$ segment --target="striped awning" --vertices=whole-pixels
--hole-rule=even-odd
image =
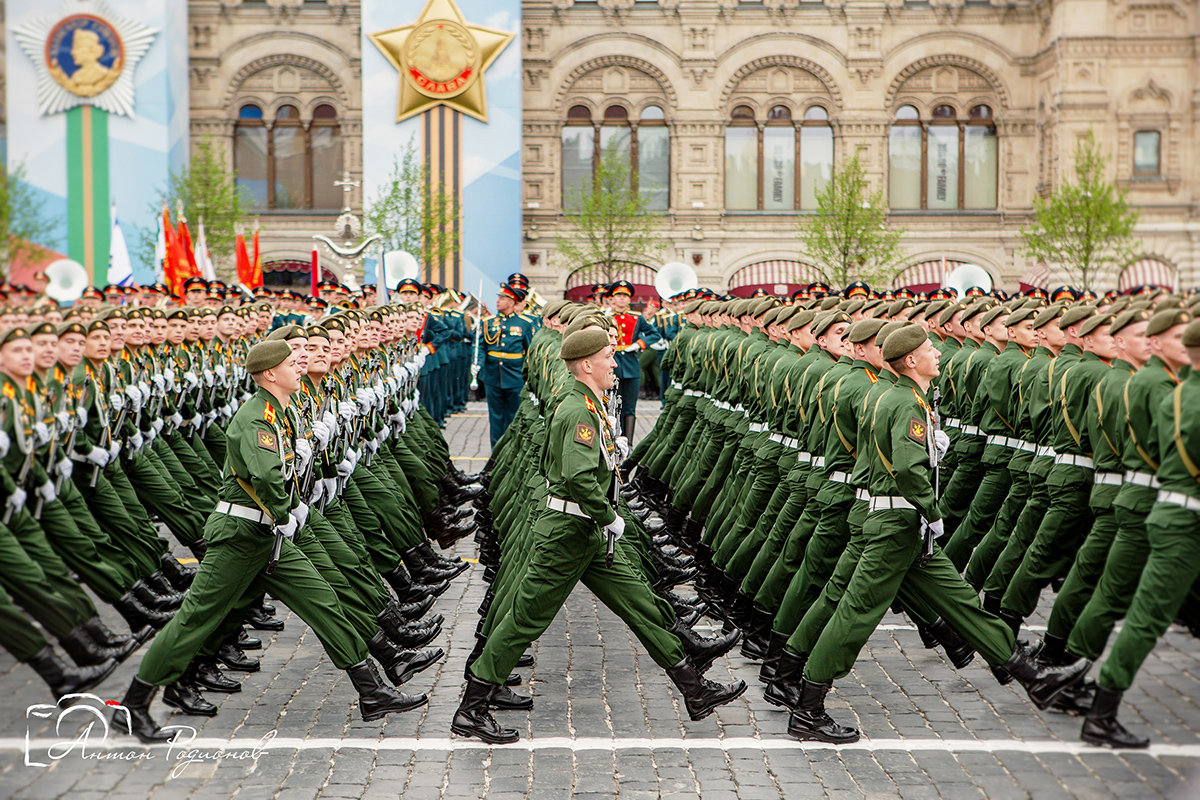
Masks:
[[[1153,258],[1144,258],[1129,265],[1120,273],[1117,286],[1118,291],[1124,292],[1136,287],[1146,285],[1169,289],[1174,289],[1176,277],[1176,269],[1164,261]]]
[[[937,288],[943,286],[945,282],[945,276],[954,269],[966,263],[958,260],[942,258],[920,262],[907,268],[896,278],[893,285],[894,289],[908,288],[921,291],[927,291],[931,288]]]
[[[1032,288],[1046,288],[1050,277],[1048,268],[1044,265],[1039,264],[1031,266],[1019,279],[1022,292]]]
[[[784,286],[801,284],[805,285],[822,280],[818,272],[810,265],[799,261],[778,259],[756,262],[740,269],[731,276],[729,284],[731,290],[741,287],[752,286]]]
[[[582,267],[572,272],[568,278],[566,286],[567,290],[583,287],[589,288],[596,283],[610,283],[619,280],[626,280],[635,285],[645,285],[654,286],[656,270],[643,264],[626,261],[615,261],[611,270],[606,271],[602,265],[595,264]]]

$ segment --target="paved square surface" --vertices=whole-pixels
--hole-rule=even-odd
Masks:
[[[206,694],[221,710],[214,719],[174,715],[157,699],[152,709],[159,720],[194,728],[185,747],[147,749],[107,731],[88,705],[60,720],[57,709],[26,708],[51,702],[47,690],[31,670],[0,651],[0,695],[11,699],[0,716],[0,797],[91,799],[107,798],[397,798],[704,798],[710,800],[765,798],[1105,798],[1200,798],[1200,642],[1174,627],[1152,654],[1122,706],[1121,720],[1155,742],[1147,753],[1096,750],[1078,742],[1079,719],[1036,710],[1021,691],[999,686],[979,660],[957,671],[937,653],[922,649],[917,633],[903,618],[889,616],[827,703],[834,718],[862,729],[863,741],[843,748],[798,743],[786,737],[786,714],[763,701],[756,666],[735,652],[715,664],[708,675],[721,680],[746,679],[750,691],[700,724],[689,722],[670,683],[618,619],[580,587],[534,649],[537,664],[523,674],[536,702],[533,712],[500,712],[500,721],[523,732],[520,745],[494,749],[449,735],[449,723],[460,696],[463,668],[485,588],[477,567],[459,577],[433,609],[446,616],[445,632],[433,644],[448,649],[447,659],[404,685],[406,690],[430,692],[429,707],[374,723],[360,721],[350,680],[330,663],[310,629],[281,606],[286,630],[263,636],[262,671],[245,677],[238,695]],[[486,408],[476,403],[449,421],[446,432],[459,466],[471,473],[482,467],[488,451]],[[136,653],[95,692],[101,700],[120,700],[140,660]],[[641,401],[638,436],[652,426],[658,402]],[[1029,623],[1040,634],[1049,601]],[[473,541],[459,542],[459,555],[472,557]],[[114,629],[121,629],[116,614],[104,609]],[[79,734],[84,719],[94,722],[89,732]]]

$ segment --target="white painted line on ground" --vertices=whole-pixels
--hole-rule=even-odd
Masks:
[[[595,737],[573,739],[553,737],[542,739],[526,739],[497,748],[531,751],[556,750],[609,752],[639,749],[662,750],[760,750],[764,751],[811,750],[927,752],[1013,752],[1039,754],[1097,755],[1101,754],[1142,753],[1158,758],[1167,757],[1200,758],[1200,745],[1153,744],[1149,749],[1138,751],[1116,751],[1076,742],[1051,740],[879,739],[864,739],[850,745],[837,745],[815,742],[801,742],[785,737],[766,739],[749,738],[630,738],[614,739]],[[279,737],[271,740],[263,747],[262,740],[198,738],[187,743],[188,749],[209,750],[249,750],[257,747],[265,751],[361,750],[382,751],[443,752],[488,749],[489,745],[473,739],[435,737],[431,738],[396,737],[379,740],[347,738],[295,738]],[[63,740],[43,739],[0,738],[0,751],[43,751]],[[110,740],[101,749],[154,749],[130,740]]]

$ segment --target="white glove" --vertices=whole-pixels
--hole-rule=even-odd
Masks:
[[[639,344],[634,343],[623,347],[620,349],[624,352],[640,352],[642,348]]]
[[[11,446],[11,442],[7,434],[2,430],[0,430],[0,459],[3,459],[7,454]]]
[[[78,406],[76,413],[76,423],[78,427],[82,428],[86,426],[88,421],[88,412],[87,408],[83,406]]]
[[[413,360],[418,372],[423,366],[427,357],[427,350],[423,349],[417,353]]]
[[[337,468],[338,476],[344,480],[349,479],[355,468],[355,464],[353,460],[348,457],[338,463]]]
[[[151,395],[151,391],[149,383],[144,380],[138,383],[138,388],[142,395],[145,400],[150,399]]]
[[[177,411],[169,415],[168,419],[176,429],[182,427],[184,421],[181,414]]]
[[[336,432],[338,428],[338,416],[332,408],[324,413],[321,419],[329,428],[331,431]]]
[[[375,401],[374,395],[366,386],[357,390],[356,394],[356,398],[360,412],[364,414],[369,413]]]
[[[140,431],[137,431],[129,437],[129,445],[133,451],[137,451],[141,450],[145,443],[145,439]]]
[[[144,399],[139,388],[135,385],[131,384],[125,387],[125,395],[129,400],[132,406],[136,408],[141,408]]]
[[[950,444],[950,440],[947,434],[939,428],[934,431],[934,441],[936,454],[938,464],[943,459],[949,448]]]
[[[52,436],[48,426],[43,422],[40,421],[35,423],[33,427],[34,441],[34,447],[40,447],[49,442]]]
[[[199,385],[200,379],[198,375],[194,372],[189,370],[183,374],[182,379],[186,389],[192,389]]]
[[[345,452],[345,457],[350,460],[351,463],[355,468],[359,462],[361,456],[360,452],[352,448],[348,448]]]
[[[69,480],[73,472],[73,464],[69,458],[63,458],[54,465],[54,472],[64,481]]]
[[[319,481],[323,484],[325,497],[327,502],[334,500],[337,496],[337,478],[324,478]]]
[[[214,373],[208,369],[203,370],[203,382],[206,387],[212,387],[214,379]]]
[[[611,523],[604,527],[604,531],[606,535],[610,533],[618,540],[622,538],[625,527],[625,523],[622,517],[618,514]]]
[[[214,371],[217,378],[223,382],[226,378],[227,374],[226,368],[222,363],[216,366]]]
[[[273,529],[273,533],[276,532],[282,533],[284,537],[290,541],[294,540],[295,534],[299,527],[296,517],[289,514],[285,522],[277,526]]]
[[[52,502],[56,497],[55,487],[53,482],[48,480],[36,489],[36,494],[46,503]]]
[[[150,378],[156,388],[161,392],[165,390],[165,380],[163,374],[155,374]]]
[[[18,487],[7,497],[6,505],[16,511],[20,510],[25,504],[27,497],[26,491]]]
[[[145,441],[146,445],[151,445],[157,437],[158,433],[158,428],[152,423],[150,427],[145,434]]]
[[[377,448],[382,446],[385,441],[389,438],[391,431],[390,427],[384,425],[378,432],[375,440]]]
[[[234,398],[229,404],[231,411],[231,416],[236,413],[241,404],[241,400]]]
[[[350,401],[341,401],[338,405],[338,414],[348,422],[353,420],[357,411],[357,407],[356,404]]]
[[[115,461],[117,458],[121,450],[121,446],[120,442],[115,440],[110,443],[108,450],[110,457],[110,461]]]
[[[325,483],[321,480],[315,480],[309,497],[307,501],[310,506],[319,503],[325,491]]]
[[[298,528],[302,528],[305,524],[307,520],[309,512],[309,508],[308,504],[302,502],[290,511],[290,516],[297,522]]]
[[[59,427],[60,431],[69,431],[71,428],[71,419],[69,414],[65,411],[60,411],[54,416]]]
[[[629,455],[631,451],[628,439],[624,436],[617,436],[615,442],[619,460],[624,461]]]
[[[363,448],[372,458],[377,451],[379,446],[378,441],[374,439],[367,439],[363,441]]]
[[[124,408],[125,402],[125,396],[119,392],[113,392],[109,397],[109,403],[113,411],[118,412]]]
[[[327,447],[332,437],[333,432],[330,426],[322,420],[318,420],[313,423],[312,428],[313,436],[316,442],[317,449],[322,450]]]
[[[944,533],[944,521],[940,519],[936,521],[927,524],[935,539],[941,538]]]
[[[106,449],[101,447],[95,446],[85,455],[85,460],[100,468],[104,468],[111,458],[110,452]]]
[[[163,418],[155,418],[151,423],[151,429],[156,435],[160,433],[165,424]]]
[[[313,451],[311,444],[305,438],[300,438],[296,440],[295,450],[298,460],[297,472],[304,472],[312,459]]]

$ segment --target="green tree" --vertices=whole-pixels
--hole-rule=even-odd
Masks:
[[[237,185],[235,173],[225,161],[216,143],[209,139],[202,139],[195,144],[189,163],[180,170],[169,173],[166,187],[151,205],[152,212],[160,217],[163,207],[169,209],[173,220],[181,208],[194,240],[198,235],[199,222],[204,223],[208,249],[219,277],[228,278],[233,274],[235,266],[234,245],[238,228],[245,225],[253,209],[253,200],[245,189]],[[153,262],[157,229],[139,229],[137,256],[144,264],[157,269]]]
[[[54,221],[45,214],[43,202],[37,195],[32,185],[27,182],[25,169],[22,163],[14,169],[0,173],[0,252],[0,261],[5,278],[10,274],[11,262],[18,258],[36,255],[43,249],[42,245],[55,246],[50,240],[54,231]]]
[[[837,289],[860,279],[872,286],[888,287],[903,268],[903,255],[899,245],[903,231],[889,226],[887,222],[887,207],[881,191],[871,192],[863,167],[856,156],[839,168],[835,168],[830,179],[817,194],[816,214],[799,216],[798,234],[805,254],[824,281]]]
[[[1038,261],[1063,272],[1074,285],[1081,289],[1094,289],[1098,278],[1128,263],[1137,257],[1140,243],[1131,238],[1139,213],[1127,203],[1125,190],[1106,179],[1108,160],[1090,129],[1075,147],[1074,181],[1065,181],[1047,196],[1034,198],[1034,221],[1020,230],[1027,254]]]
[[[408,252],[424,267],[437,263],[453,252],[457,245],[455,230],[460,214],[457,199],[439,188],[429,185],[427,169],[418,157],[415,141],[411,138],[398,155],[394,156],[391,173],[373,200],[367,203],[364,216],[364,235],[380,235],[384,251],[398,250]]]
[[[556,245],[559,252],[573,268],[587,268],[586,278],[591,282],[611,282],[619,271],[618,263],[639,258],[657,258],[663,249],[655,230],[656,217],[650,212],[648,199],[632,188],[630,158],[617,142],[613,141],[606,147],[594,172],[591,183],[567,192],[566,215],[575,228],[557,235]]]

